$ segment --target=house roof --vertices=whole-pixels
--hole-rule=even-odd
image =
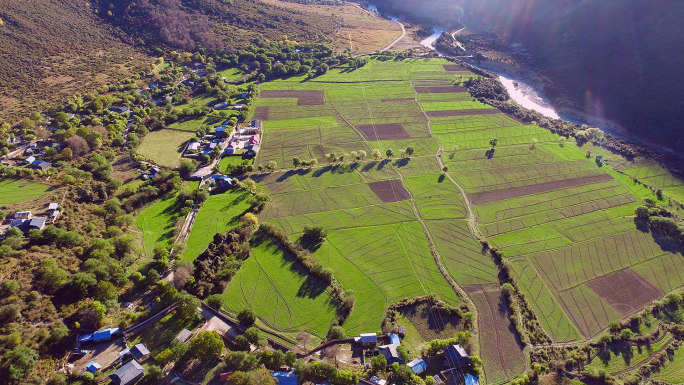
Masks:
[[[43,161],[36,165],[41,169],[43,169],[48,168],[52,166],[51,163]]]
[[[192,332],[186,329],[183,329],[176,337],[176,339],[181,340],[179,341],[184,342],[188,340],[192,334]]]
[[[415,374],[419,374],[426,370],[427,366],[424,360],[417,358],[407,364],[408,367],[412,369],[412,370]]]
[[[361,334],[360,335],[360,339],[362,343],[377,343],[377,335],[374,333],[363,333]]]
[[[119,328],[107,328],[109,329],[104,329],[93,333],[93,341],[97,341],[109,338],[118,332]]]
[[[14,214],[15,219],[17,217],[31,216],[31,211],[21,211],[23,212],[18,212]]]
[[[444,349],[444,353],[448,361],[453,365],[460,365],[469,362],[469,356],[467,352],[459,345],[452,345]]]
[[[58,207],[58,203],[50,203],[48,207],[49,210],[56,210]]]
[[[11,227],[15,227],[22,226],[24,223],[26,221],[22,219],[12,220],[9,226]]]
[[[272,377],[276,378],[279,385],[297,385],[297,376],[294,372],[290,371],[275,371],[272,373]]]
[[[251,123],[251,127],[258,128],[260,129],[262,126],[262,121],[260,120],[253,120]]]
[[[133,383],[143,375],[145,370],[137,361],[133,360],[128,363],[122,366],[113,373],[109,375],[109,377],[115,385],[125,385]]]
[[[100,369],[101,369],[101,365],[93,361],[92,361],[86,365],[87,370],[94,373],[95,372]]]
[[[195,150],[199,149],[200,145],[200,143],[198,142],[193,142],[188,145],[188,150]]]
[[[27,227],[31,228],[36,227],[34,228],[42,229],[45,225],[46,218],[44,217],[35,217],[31,219],[27,225]]]
[[[379,352],[387,359],[388,364],[392,364],[392,361],[400,360],[399,355],[397,349],[397,345],[393,344],[389,344],[387,345],[383,345],[378,347]]]
[[[31,156],[25,159],[25,161],[29,163],[31,163],[37,159],[33,156]]]
[[[479,385],[479,381],[478,378],[472,375],[467,375],[465,378],[465,384],[468,385]]]
[[[399,337],[397,334],[389,334],[390,343],[392,344],[399,345],[397,346],[401,345]]]
[[[380,385],[384,385],[388,382],[387,381],[376,376],[372,376],[370,379],[371,382]]]
[[[133,355],[136,360],[138,360],[145,356],[150,354],[149,350],[141,343],[134,346],[134,347],[130,349],[131,354]]]

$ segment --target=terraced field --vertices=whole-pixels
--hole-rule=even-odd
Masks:
[[[372,60],[360,69],[334,68],[324,75],[307,81],[300,76],[260,84],[262,96],[255,104],[254,117],[265,121],[261,148],[256,164],[275,160],[280,168],[289,168],[293,157],[318,159],[319,167],[251,175],[273,198],[259,216],[298,239],[305,225],[320,225],[329,230],[326,241],[312,249],[312,255],[333,271],[345,289],[353,290],[357,302],[343,326],[349,335],[379,330],[387,306],[401,299],[434,292],[453,306],[461,301],[438,268],[437,261],[478,307],[478,322],[487,325],[479,337],[484,364],[487,383],[505,383],[523,371],[526,363],[507,314],[501,311],[498,268],[473,235],[471,224],[508,257],[519,284],[553,342],[579,341],[598,335],[610,321],[622,319],[684,284],[680,247],[634,219],[633,209],[645,198],[659,199],[651,190],[587,156],[584,148],[535,125],[526,125],[472,99],[459,84],[463,72],[446,71],[443,59]],[[271,279],[262,289],[263,278],[282,275],[274,266],[265,266],[261,255],[247,263],[226,293],[227,298],[235,297],[238,284],[254,294],[231,307],[253,306],[265,321],[282,330],[304,329],[323,334],[329,314],[314,322],[304,310],[301,318],[289,315],[298,300],[292,290]],[[200,214],[184,258],[193,259],[209,241],[213,231],[224,231],[245,208],[233,192],[212,197]],[[625,172],[644,173],[675,195],[679,184],[656,170],[638,170],[627,162],[619,163]],[[256,298],[274,298],[276,291],[280,296],[275,307],[260,306]],[[346,160],[326,165],[326,153]],[[209,209],[214,199],[228,214]],[[410,145],[414,149],[412,157],[399,156]],[[370,156],[373,148],[381,151],[378,160]],[[389,148],[395,155],[384,159]],[[443,164],[449,167],[447,176],[442,171]]]

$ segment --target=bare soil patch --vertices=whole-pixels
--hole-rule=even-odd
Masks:
[[[432,111],[427,111],[425,112],[428,117],[447,117],[456,116],[479,115],[493,114],[504,113],[498,109],[469,109],[467,110],[454,110]]]
[[[112,177],[120,179],[126,184],[132,182],[139,176],[132,171],[135,169],[135,162],[127,156],[122,156],[116,160],[113,164],[113,168]]]
[[[319,105],[324,105],[324,99],[322,98],[310,98],[306,97],[308,98],[299,98],[297,104],[298,106]]]
[[[660,289],[652,285],[630,269],[624,269],[589,281],[585,285],[596,294],[604,300],[623,317],[633,313],[641,309],[654,301],[663,297],[665,293]]]
[[[412,137],[410,135],[401,124],[381,124],[377,125],[361,125],[356,127],[363,135],[366,140],[386,140],[409,139]]]
[[[386,181],[372,182],[368,184],[372,191],[381,199],[383,203],[388,203],[406,200],[409,200],[409,194],[401,181],[402,180],[388,180]]]
[[[461,65],[443,65],[445,71],[467,71],[469,70],[465,67]]]
[[[590,176],[566,180],[544,183],[528,186],[484,192],[470,195],[469,198],[472,205],[479,205],[504,200],[510,199],[533,194],[541,193],[563,188],[579,186],[611,180],[611,176],[607,174],[600,174],[602,175]]]
[[[489,285],[476,285],[465,288],[478,310],[478,322],[480,333],[479,337],[481,357],[483,361],[487,383],[499,383],[508,381],[524,370],[525,360],[523,353],[523,348],[513,326],[510,321],[510,313],[506,301],[496,283]]]
[[[429,93],[452,93],[467,92],[467,88],[460,86],[442,86],[440,87],[414,87],[415,91],[420,94]]]
[[[379,101],[384,102],[394,102],[411,101],[415,101],[415,99],[413,98],[396,98],[394,99],[382,99]]]
[[[259,92],[262,98],[313,98],[324,99],[324,91],[307,91],[285,90],[268,90]]]
[[[267,106],[258,106],[260,107],[256,107],[254,117],[255,120],[269,120],[269,107]]]

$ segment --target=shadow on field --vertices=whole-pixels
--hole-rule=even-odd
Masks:
[[[393,164],[397,167],[400,168],[407,166],[410,162],[410,158],[402,158],[398,160]]]
[[[487,159],[491,159],[494,156],[495,150],[494,148],[491,149],[486,151],[485,155]]]
[[[439,182],[437,183],[443,183],[445,179],[445,175],[444,174],[440,174],[440,176],[439,176],[437,181]]]

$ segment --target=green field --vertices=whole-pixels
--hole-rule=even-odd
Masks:
[[[174,233],[176,221],[180,216],[180,210],[182,207],[175,194],[173,195],[154,203],[143,210],[138,216],[136,220],[136,224],[143,234],[143,248],[145,253],[148,257],[152,257],[154,249],[157,246],[168,248],[173,244],[175,237]]]
[[[182,118],[178,121],[168,126],[169,128],[177,130],[181,130],[194,132],[201,126],[205,119],[205,117],[202,116],[198,117],[192,117]]]
[[[142,140],[138,152],[161,166],[172,168],[176,167],[189,139],[195,136],[194,132],[185,132],[181,131],[164,129],[150,132]]]
[[[42,184],[29,182],[21,179],[0,179],[0,206],[14,203],[35,198],[53,189],[51,186]]]
[[[249,306],[255,310],[261,321],[273,328],[286,332],[296,332],[304,329],[324,339],[332,320],[336,317],[338,305],[328,292],[326,283],[320,279],[310,276],[303,265],[268,238],[258,237],[252,240],[251,258],[247,259],[224,293],[226,308],[235,313]]]
[[[543,327],[555,342],[581,341],[594,337],[612,321],[625,317],[625,308],[609,301],[611,286],[592,285],[596,280],[627,269],[648,283],[666,292],[683,286],[680,250],[635,223],[633,209],[642,199],[655,197],[655,193],[586,155],[586,149],[603,154],[603,149],[579,146],[572,140],[560,141],[558,135],[535,125],[523,124],[503,114],[491,114],[428,118],[426,111],[491,108],[471,99],[468,94],[416,94],[416,87],[449,87],[468,74],[445,72],[443,59],[371,60],[360,69],[334,68],[324,75],[307,81],[301,76],[261,83],[260,91],[324,91],[323,105],[306,105],[295,97],[258,99],[254,104],[264,122],[263,144],[256,163],[275,161],[280,169],[291,167],[293,157],[318,159],[320,167],[251,175],[273,198],[259,215],[262,222],[271,222],[298,240],[305,225],[322,225],[328,232],[326,241],[312,250],[312,254],[335,273],[342,286],[355,292],[356,304],[343,326],[349,335],[380,330],[384,312],[392,302],[434,292],[451,305],[461,302],[437,266],[437,258],[457,285],[474,294],[483,285],[499,285],[499,268],[472,233],[479,232],[509,257],[515,277]],[[509,381],[525,366],[522,362],[503,362],[493,355],[486,355],[484,365],[496,365]],[[277,314],[271,309],[258,310],[274,327],[293,332],[293,324],[283,321],[280,301]],[[205,238],[228,226],[216,227],[205,223],[224,222],[204,207],[200,213]],[[657,178],[666,191],[676,191],[676,183],[649,169],[646,177]],[[209,241],[192,240],[185,258],[193,259]],[[370,150],[378,148],[383,156],[389,147],[396,153],[392,160],[371,160]],[[345,162],[325,165],[324,154],[345,155]],[[256,278],[257,270],[255,265],[241,272],[243,282]],[[441,146],[449,178],[443,174],[437,153]],[[399,150],[414,147],[413,157],[399,159]],[[636,164],[620,163],[615,156],[605,157],[611,162],[634,170]],[[350,158],[351,153],[363,150],[367,155],[361,162]],[[471,228],[467,201],[471,205],[476,230]],[[284,304],[293,301],[292,295],[283,295]],[[494,149],[488,142],[491,138],[499,139]],[[323,323],[307,328],[323,331]],[[393,181],[379,187],[372,182]],[[490,333],[479,338],[500,338]],[[494,375],[491,382],[504,381]],[[628,311],[637,312],[643,303]]]
[[[669,357],[659,371],[653,374],[651,378],[667,382],[673,384],[679,384],[684,383],[684,346],[680,346],[674,353],[674,355]]]
[[[671,339],[671,335],[666,335],[661,341],[653,344],[640,346],[625,346],[621,344],[615,347],[610,347],[603,353],[594,359],[588,367],[592,367],[598,369],[603,369],[608,373],[613,373],[630,368],[642,361],[661,348]]]
[[[246,202],[249,194],[242,190],[234,189],[222,193],[212,194],[199,211],[187,242],[187,246],[182,258],[185,261],[191,261],[198,257],[213,240],[213,236],[217,233],[223,233],[240,224],[239,218],[246,212],[249,206]]]

